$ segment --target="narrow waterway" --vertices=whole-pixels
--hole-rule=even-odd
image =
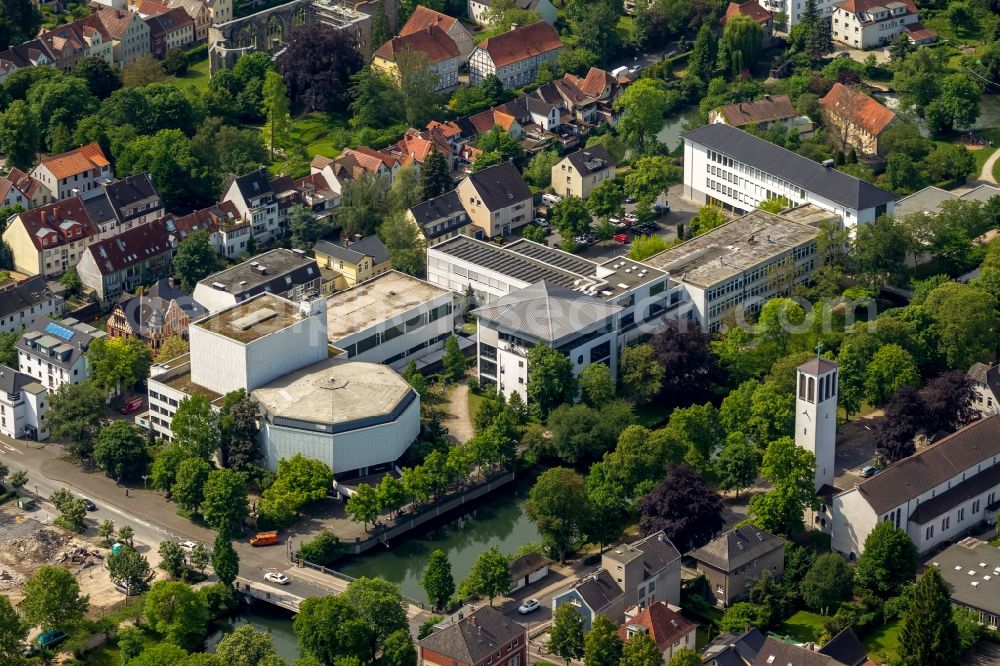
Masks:
[[[393,544],[391,548],[345,561],[337,567],[341,572],[354,577],[380,577],[399,584],[403,594],[417,600],[427,601],[426,595],[420,584],[420,578],[432,552],[438,548],[448,554],[456,584],[461,583],[468,575],[479,553],[497,545],[502,553],[510,554],[526,543],[541,542],[536,527],[525,514],[524,507],[533,479],[525,475],[491,497],[478,503],[472,511],[438,527]]]
[[[666,145],[668,150],[672,152],[681,145],[681,135],[689,128],[689,124],[697,122],[698,114],[698,108],[691,107],[677,114],[673,114],[665,121],[663,126],[656,136],[658,140]]]
[[[296,661],[300,655],[297,649],[296,638],[292,629],[292,613],[272,605],[260,602],[251,604],[241,606],[241,612],[228,618],[220,624],[219,628],[209,637],[206,643],[206,651],[214,652],[217,644],[226,634],[246,624],[251,624],[255,629],[269,633],[279,655],[288,662]]]

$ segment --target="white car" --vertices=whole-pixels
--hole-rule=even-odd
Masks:
[[[540,607],[540,602],[536,599],[529,599],[519,606],[518,611],[521,614],[528,614],[536,610]]]
[[[190,554],[195,548],[197,544],[191,541],[182,541],[179,545],[182,550]]]
[[[542,196],[542,201],[546,204],[551,206],[559,203],[563,200],[561,196],[551,193],[547,193]]]
[[[266,581],[278,584],[283,585],[289,584],[290,580],[285,574],[278,572],[269,572],[264,575],[264,578]]]

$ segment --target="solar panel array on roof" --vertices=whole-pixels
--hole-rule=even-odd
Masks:
[[[505,249],[527,256],[542,262],[582,276],[594,277],[596,273],[596,264],[579,257],[557,250],[524,240],[520,240],[509,245]]]
[[[71,341],[74,335],[73,331],[56,323],[52,322],[46,325],[45,330],[46,332],[66,341]]]
[[[581,276],[556,267],[547,265],[531,258],[464,237],[460,237],[435,248],[459,259],[480,265],[531,284],[544,280],[572,290]]]

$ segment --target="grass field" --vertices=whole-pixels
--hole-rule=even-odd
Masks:
[[[483,401],[483,397],[470,391],[468,393],[468,409],[470,421],[474,421],[476,413],[477,413]]]
[[[192,86],[199,91],[203,91],[207,90],[210,80],[209,69],[209,61],[207,58],[194,64],[181,76],[173,76],[165,78],[165,82],[172,83],[180,87],[185,89]]]
[[[822,616],[816,613],[800,610],[787,619],[778,629],[776,633],[789,636],[799,642],[814,642],[818,641],[823,631]]]
[[[880,663],[890,663],[898,658],[899,644],[899,635],[902,627],[900,621],[894,621],[881,627],[868,636],[864,642],[870,657]]]

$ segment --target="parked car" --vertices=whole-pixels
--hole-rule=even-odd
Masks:
[[[658,202],[653,204],[653,210],[656,214],[661,216],[670,213],[671,209],[669,203],[662,203]]]
[[[184,541],[179,544],[180,548],[184,551],[188,553],[192,553],[197,544],[195,542],[188,540],[189,541]]]
[[[42,648],[51,648],[65,641],[68,637],[66,633],[61,630],[56,628],[52,628],[40,634],[37,639],[38,645]]]
[[[82,501],[87,511],[96,511],[97,509],[96,505],[92,501],[87,498],[82,498]]]
[[[133,413],[143,408],[143,398],[140,396],[134,396],[125,400],[119,410],[120,413],[125,415]]]
[[[550,227],[548,222],[545,218],[541,217],[537,217],[533,219],[533,224],[546,231],[548,231]]]
[[[285,574],[278,572],[267,572],[264,576],[265,581],[266,581],[282,585],[290,584],[289,578]]]
[[[633,212],[629,212],[624,215],[625,220],[633,224],[639,221],[638,216]]]
[[[562,197],[553,193],[547,193],[542,196],[542,202],[550,206],[556,205],[562,201]]]
[[[629,242],[629,238],[627,234],[623,233],[613,234],[613,239],[617,242],[622,244],[626,244]]]
[[[861,469],[861,476],[864,478],[869,478],[877,474],[882,470],[877,466],[867,466]]]
[[[518,611],[521,614],[528,614],[536,610],[541,606],[540,602],[536,599],[528,599],[523,603],[519,606]]]
[[[628,195],[627,194],[624,198],[624,202],[630,204],[635,203],[635,199],[632,197]]]

